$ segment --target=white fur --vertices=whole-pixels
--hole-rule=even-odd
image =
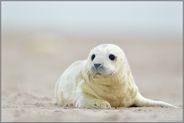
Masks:
[[[155,101],[147,99],[141,96],[136,85],[135,85],[133,77],[126,57],[122,49],[115,45],[111,44],[102,44],[92,49],[87,59],[86,60],[74,62],[69,68],[67,68],[58,80],[55,87],[55,95],[57,104],[63,106],[73,105],[74,107],[85,108],[101,108],[122,107],[128,107],[133,105],[140,106],[167,106],[172,107],[172,105],[159,101]],[[94,63],[101,63],[103,69],[98,70],[94,70]],[[114,54],[117,58],[113,61],[109,59],[109,54]],[[91,60],[92,54],[95,54],[95,59]]]

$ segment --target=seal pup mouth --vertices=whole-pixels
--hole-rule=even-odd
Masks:
[[[94,78],[102,76],[102,74],[98,72],[97,72],[95,73],[94,73],[93,77],[94,75]]]
[[[97,73],[94,75],[103,75],[101,73]]]
[[[99,72],[95,72],[94,74],[93,72],[93,77],[95,78],[104,77],[102,78],[106,77],[104,78],[109,77],[113,77],[115,74],[115,72],[113,72],[105,74]]]

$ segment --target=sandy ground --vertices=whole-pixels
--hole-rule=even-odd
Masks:
[[[103,38],[103,36],[90,36],[80,37],[68,35],[62,35],[62,33],[50,33],[46,32],[37,34],[31,33],[17,33],[3,33],[1,50],[2,58],[1,89],[2,87],[1,108],[1,119],[3,122],[8,121],[27,121],[31,122],[42,121],[46,122],[51,121],[130,121],[182,121],[182,114],[183,110],[182,95],[182,41],[176,37],[170,38],[169,39],[165,37],[153,35],[147,38],[139,37],[134,37],[128,38],[124,36]],[[108,110],[88,109],[66,109],[56,106],[52,103],[54,91],[54,86],[57,79],[64,70],[74,61],[86,58],[91,48],[102,43],[115,43],[124,49],[131,67],[137,85],[144,96],[153,99],[162,100],[180,107],[176,109],[170,108],[148,107],[137,107],[113,109]]]

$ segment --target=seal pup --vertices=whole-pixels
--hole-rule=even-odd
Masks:
[[[56,104],[64,107],[73,106],[79,108],[101,108],[106,109],[114,107],[147,106],[176,107],[172,105],[165,102],[148,99],[142,96],[137,87],[134,81],[131,70],[126,57],[122,49],[116,45],[112,44],[102,44],[95,47],[91,50],[87,59],[85,60],[77,61],[72,64],[68,67],[57,81],[55,87],[55,92]]]

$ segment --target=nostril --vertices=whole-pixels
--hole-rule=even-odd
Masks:
[[[94,65],[96,69],[100,66],[102,65],[100,64],[94,64]]]

